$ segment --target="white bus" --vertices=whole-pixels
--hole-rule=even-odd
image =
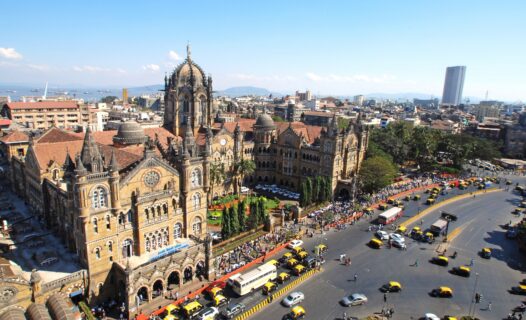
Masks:
[[[263,264],[255,269],[248,272],[244,274],[239,275],[229,282],[232,287],[233,291],[240,296],[242,296],[255,290],[262,286],[270,280],[273,280],[277,278],[277,269],[275,265],[269,264]]]
[[[389,224],[393,222],[397,219],[401,217],[403,213],[402,209],[398,207],[393,207],[380,214],[378,218],[378,223],[385,225],[385,224]]]

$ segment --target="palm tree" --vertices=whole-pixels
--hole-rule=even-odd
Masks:
[[[237,189],[239,195],[240,193],[240,189],[245,176],[250,175],[255,172],[255,166],[256,168],[254,161],[250,160],[241,159],[241,160],[237,162],[234,166],[235,174],[239,176],[238,188]]]
[[[218,183],[219,182],[224,180],[226,175],[225,172],[224,164],[220,163],[219,164],[213,163],[212,163],[210,168],[210,172],[211,192],[211,200],[213,200],[213,195],[214,185]]]

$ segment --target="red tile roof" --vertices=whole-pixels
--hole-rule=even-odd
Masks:
[[[61,142],[74,141],[83,140],[83,137],[79,137],[76,133],[72,132],[68,132],[64,130],[55,127],[51,127],[41,135],[34,140],[40,143],[52,143]]]
[[[11,124],[11,120],[9,119],[0,119],[0,126],[9,126]]]
[[[0,142],[1,141],[7,144],[12,143],[23,142],[27,142],[30,140],[29,139],[28,135],[22,132],[15,130],[10,133],[0,138]]]
[[[311,144],[320,136],[323,127],[317,126],[307,125],[301,122],[291,122],[290,125],[295,132],[299,135],[303,135],[308,143]],[[289,122],[277,122],[276,125],[277,130],[279,131],[278,134],[285,131],[289,126]]]
[[[7,107],[13,110],[14,109],[47,109],[60,108],[75,109],[79,108],[79,107],[76,101],[41,101],[37,102],[11,102],[6,104]]]
[[[243,132],[251,132],[253,131],[253,127],[256,121],[255,119],[247,119],[241,118],[239,119],[238,119],[234,122],[218,123],[214,123],[214,127],[217,128],[221,128],[222,125],[228,132],[233,133],[237,124],[239,123],[240,129]]]

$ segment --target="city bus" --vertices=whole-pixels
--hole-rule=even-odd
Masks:
[[[229,282],[234,292],[240,296],[242,296],[246,294],[256,290],[262,286],[270,280],[273,280],[277,278],[277,269],[275,265],[269,264],[263,264],[255,269],[248,272],[240,275],[236,277],[236,278]]]
[[[403,215],[403,213],[402,208],[398,207],[393,207],[380,214],[378,218],[378,223],[381,224],[385,224],[383,225],[389,224],[393,222],[397,219]]]

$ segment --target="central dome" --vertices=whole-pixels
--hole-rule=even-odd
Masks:
[[[255,124],[255,125],[261,127],[274,127],[275,125],[273,120],[270,115],[266,114],[263,114],[259,116],[258,117]]]
[[[118,130],[117,135],[113,137],[114,144],[126,145],[133,144],[143,144],[146,140],[146,136],[143,129],[137,122],[133,121],[128,121],[120,124]]]

